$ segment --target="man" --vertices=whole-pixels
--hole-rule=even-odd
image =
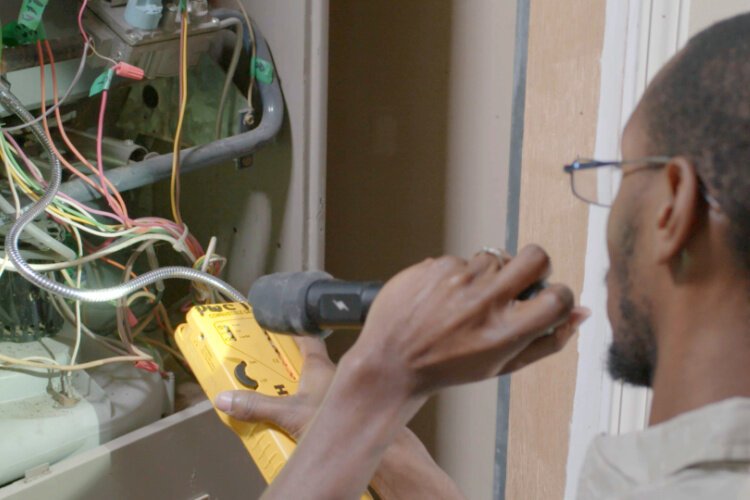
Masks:
[[[750,125],[750,14],[717,24],[697,36],[655,77],[626,127],[622,139],[622,184],[611,209],[607,237],[611,268],[607,278],[608,312],[614,331],[608,366],[614,378],[654,389],[649,430],[629,435],[597,438],[591,446],[580,480],[579,497],[630,499],[750,498]],[[298,450],[266,494],[267,498],[357,498],[369,482],[386,498],[458,498],[460,493],[404,426],[430,394],[445,386],[479,380],[518,369],[559,349],[587,316],[586,309],[574,306],[570,289],[555,284],[527,303],[512,300],[521,290],[549,273],[546,255],[537,247],[527,247],[511,260],[482,253],[467,262],[453,257],[426,261],[399,274],[386,285],[373,306],[360,338],[335,370],[321,345],[307,338],[301,344],[307,360],[300,395],[285,399],[264,398],[248,392],[226,393],[216,403],[234,417],[274,421],[301,439]],[[572,176],[603,163],[574,164],[566,168]]]

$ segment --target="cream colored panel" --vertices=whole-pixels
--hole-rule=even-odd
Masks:
[[[327,270],[343,278],[387,278],[402,268],[428,256],[448,252],[468,257],[484,245],[503,245],[505,229],[508,149],[516,3],[505,0],[430,0],[363,2],[331,1],[331,33],[327,239]],[[496,381],[446,391],[417,416],[412,426],[470,499],[491,499],[495,443]],[[342,338],[332,338],[332,351],[340,352],[350,343]]]
[[[452,8],[451,73],[449,92],[444,248],[447,253],[470,256],[485,245],[502,247],[504,243],[508,184],[508,169],[515,27],[515,2],[490,0],[456,0]],[[438,397],[436,456],[440,464],[453,476],[470,499],[491,499],[492,491],[498,384],[496,379],[481,383],[447,390]]]
[[[227,276],[230,282],[240,290],[247,290],[253,278],[277,270],[295,270],[322,266],[324,211],[325,154],[327,69],[327,1],[267,0],[244,0],[249,12],[268,41],[281,82],[286,105],[287,119],[277,140],[257,153],[252,167],[238,171],[234,165],[225,165],[186,175],[183,180],[183,193],[185,218],[191,229],[206,243],[212,234],[219,237],[218,251],[229,257]],[[222,7],[237,8],[234,0],[221,0]]]

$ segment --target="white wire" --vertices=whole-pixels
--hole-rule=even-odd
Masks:
[[[215,134],[217,140],[221,138],[221,131],[223,123],[224,112],[226,107],[227,101],[234,77],[236,73],[243,45],[244,37],[244,27],[241,19],[232,18],[228,18],[221,21],[220,25],[223,30],[235,26],[235,45],[229,67],[228,67],[224,85],[220,99],[215,125]]]
[[[127,234],[136,230],[136,227],[129,230],[115,231],[109,233],[100,232],[78,223],[66,217],[66,220],[80,229],[101,237],[109,238]],[[10,187],[15,206],[16,218],[20,216],[21,211],[20,202],[17,193],[15,180],[12,176],[9,170],[10,166],[8,161],[5,162],[6,173]],[[54,239],[42,236],[41,230],[36,232],[36,237],[41,238],[41,243],[45,244],[65,257],[70,253],[72,255],[65,246],[55,241]],[[96,220],[86,208],[82,206],[78,206],[62,198],[58,198],[59,201],[73,207],[88,216],[91,220]],[[54,213],[51,207],[45,210],[50,215],[54,217],[61,217]],[[5,199],[0,196],[0,203],[8,203]],[[14,148],[10,147],[16,154]]]
[[[62,243],[54,238],[44,229],[40,227],[36,222],[28,225],[28,239],[40,250],[44,250],[48,249],[66,260],[75,259],[77,254]],[[10,215],[15,212],[13,207],[4,197],[0,196],[0,211]],[[24,250],[25,254],[30,256],[26,258],[41,258],[45,260],[57,260],[50,255],[29,250]]]
[[[92,228],[79,223],[73,220],[66,219],[66,223],[70,224],[87,233],[96,236],[109,239],[109,238],[125,236],[136,232],[139,228],[136,227],[124,230],[109,232],[104,232],[96,230]],[[48,214],[54,215],[54,217],[59,217],[56,213],[46,210]]]
[[[138,228],[133,228],[126,230],[103,232],[94,229],[65,217],[66,221],[84,231],[96,236],[107,238],[115,237],[131,233]],[[80,212],[91,220],[96,221],[96,216],[95,218],[85,205],[76,203],[58,195],[56,202],[66,205]],[[21,210],[14,180],[9,170],[10,166],[7,160],[5,164],[6,170],[6,174],[8,178],[16,209],[17,217],[20,215]],[[41,177],[41,175],[33,162],[27,160],[26,165],[30,170],[35,169],[37,174]],[[46,213],[54,217],[62,217],[53,211],[53,207],[51,206],[45,209]],[[8,145],[8,149],[17,156],[20,156],[17,150],[12,145]]]
[[[147,234],[136,236],[119,243],[113,244],[104,249],[77,259],[69,261],[46,264],[31,264],[32,269],[39,272],[53,271],[65,269],[87,263],[112,254],[139,243],[143,241],[152,240],[164,241],[170,243],[174,246],[178,243],[178,240],[168,235],[167,234]],[[184,250],[191,259],[196,260],[192,253],[186,249]],[[11,271],[15,272],[15,267],[9,263],[7,269]]]
[[[133,294],[129,296],[126,303],[129,308],[132,304],[132,303],[141,298],[147,298],[149,301],[154,302],[156,301],[156,297],[153,293],[146,291],[142,290]]]
[[[10,162],[6,157],[4,163],[4,164],[9,185],[14,204],[16,219],[21,215],[21,206],[19,197],[16,189],[15,182],[12,176],[10,169]],[[6,153],[3,153],[4,158]]]
[[[70,286],[73,287],[75,286],[75,281],[69,276],[67,272],[63,271],[61,273],[65,282]]]
[[[31,368],[47,369],[54,371],[76,371],[85,370],[113,363],[147,361],[154,361],[151,356],[133,346],[133,348],[140,354],[131,356],[119,356],[101,359],[73,365],[62,365],[36,362],[12,357],[0,354],[0,364],[12,366],[21,366]]]
[[[107,238],[120,235],[127,234],[128,231],[133,232],[135,228],[128,230],[113,231],[106,233],[95,230],[65,217],[66,221],[76,225],[80,229],[94,235]],[[57,196],[56,202],[66,205],[80,212],[95,222],[96,218],[85,205],[72,201],[61,196]],[[29,160],[21,155],[13,145],[8,145],[8,149],[16,156],[21,158],[24,162],[29,170],[36,176],[41,177],[41,174],[34,162]],[[16,204],[17,213],[20,213],[19,204],[15,189],[15,182],[8,170],[9,166],[6,161],[6,170],[10,185]],[[62,217],[53,211],[53,207],[48,207],[45,211],[50,215],[56,217]]]
[[[81,326],[82,322],[81,317],[80,301],[75,301],[75,324],[76,328],[75,337],[75,342],[71,358],[71,364],[75,365],[79,353],[82,336],[82,330]],[[77,244],[79,258],[83,256],[83,247],[81,237],[79,232],[75,227],[73,230]],[[81,288],[82,266],[80,263],[77,267],[76,288]]]
[[[119,355],[129,355],[129,352],[125,349],[123,344],[114,339],[102,336],[92,331],[84,324],[82,324],[82,329],[85,334],[93,340],[103,345],[114,352]],[[63,298],[55,295],[50,295],[53,305],[56,309],[66,320],[72,324],[75,320],[75,316],[74,313]]]
[[[0,276],[1,278],[6,269],[9,264],[9,259],[7,255],[5,255],[5,256],[3,259],[2,264],[0,264]]]
[[[27,356],[29,357],[20,358],[24,361],[35,361],[47,363],[54,365],[59,365],[58,361],[52,358],[41,356]]]
[[[28,127],[39,122],[45,118],[50,116],[54,111],[64,104],[78,83],[83,73],[87,59],[88,49],[92,46],[90,40],[84,45],[84,49],[78,69],[71,83],[66,91],[58,102],[58,103],[48,108],[46,112],[29,122],[25,122],[19,125],[11,127],[3,127],[0,124],[0,131],[14,132]]]
[[[210,263],[210,259],[212,258],[217,242],[217,238],[214,236],[212,236],[204,256],[204,261],[201,267],[201,271],[206,272]]]
[[[146,361],[153,361],[153,357],[134,346],[131,346],[137,355],[123,355],[91,361],[85,363],[62,365],[54,359],[37,356],[33,356],[19,359],[8,356],[0,353],[0,364],[11,366],[20,366],[29,368],[44,369],[52,371],[70,372],[84,370],[114,363]],[[82,331],[86,332],[89,336],[116,352],[119,348],[115,345],[110,345],[118,343],[114,340],[99,336],[80,323]],[[61,313],[66,309],[68,314],[62,313],[69,318],[74,315],[63,298],[52,296],[53,304]]]
[[[57,261],[59,257],[54,254],[37,250],[29,249],[24,249],[24,254],[25,258],[29,259],[33,259],[53,262]],[[75,253],[73,253],[73,258],[75,258]]]
[[[242,1],[243,0],[235,0],[235,1],[241,12],[246,24],[249,34],[251,45],[251,66],[256,59],[256,41],[255,32],[249,15]],[[253,90],[255,83],[255,67],[250,67],[250,81],[248,87],[247,101],[250,111],[249,115],[254,118],[254,108],[252,100]]]

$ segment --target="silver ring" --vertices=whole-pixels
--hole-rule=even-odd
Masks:
[[[485,246],[481,249],[480,253],[486,253],[494,256],[502,262],[506,257],[506,253],[502,250],[498,248],[494,247]]]

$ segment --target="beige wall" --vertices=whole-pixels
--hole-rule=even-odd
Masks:
[[[700,0],[690,2],[689,7],[689,31],[691,36],[717,22],[724,19],[732,17],[736,15],[750,11],[750,0]]]
[[[570,284],[579,297],[583,281],[588,215],[587,206],[572,195],[567,176],[562,173],[562,165],[578,156],[591,156],[595,145],[599,95],[599,63],[602,49],[605,3],[598,0],[573,0],[565,2],[544,0],[531,3],[529,27],[525,115],[519,222],[519,245],[534,242],[546,247],[554,266],[552,280]],[[509,428],[508,463],[506,498],[511,499],[563,499],[577,362],[576,338],[563,351],[512,376]]]
[[[428,256],[448,252],[468,257],[484,245],[501,245],[504,241],[508,149],[516,3],[505,0],[425,0],[368,2],[331,0],[330,45],[326,269],[343,278],[386,278],[400,269]],[[470,499],[491,499],[494,461],[496,381],[446,391],[414,420],[413,426]],[[333,350],[340,352],[349,342],[335,337]]]

